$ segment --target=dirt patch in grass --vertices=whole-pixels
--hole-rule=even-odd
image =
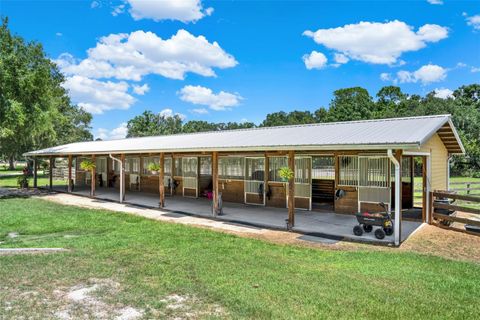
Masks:
[[[133,320],[142,318],[144,311],[130,306],[123,306],[115,304],[110,304],[103,301],[103,297],[108,296],[113,296],[118,293],[120,286],[117,282],[112,281],[108,279],[90,279],[87,284],[80,284],[67,289],[58,289],[53,292],[54,297],[58,300],[63,302],[61,308],[54,313],[55,317],[62,320],[77,319],[83,318],[106,319]]]
[[[444,229],[430,225],[425,225],[402,244],[400,250],[432,255],[454,260],[460,260],[480,263],[480,236],[471,235]]]

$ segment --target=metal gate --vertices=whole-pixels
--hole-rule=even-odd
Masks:
[[[245,157],[245,170],[244,193],[244,202],[248,204],[265,205],[265,187],[264,183],[265,173],[265,157]],[[248,198],[254,195],[258,195],[260,199],[260,203],[250,202]]]
[[[384,156],[359,156],[358,183],[358,211],[361,212],[361,203],[368,203],[377,204],[381,202],[385,203],[390,211],[391,203],[391,190],[389,169],[390,161],[388,157]]]
[[[182,193],[184,197],[198,197],[198,157],[182,157],[182,175],[183,179],[182,186]],[[185,192],[187,188],[189,191],[194,190],[194,196],[187,191],[188,195]]]
[[[312,176],[311,178],[312,158],[310,157],[295,157],[295,198],[307,199],[305,200],[308,201],[308,207],[297,207],[298,202],[295,200],[295,208],[299,209],[303,209],[312,210],[312,203],[311,190],[312,186],[311,182]]]

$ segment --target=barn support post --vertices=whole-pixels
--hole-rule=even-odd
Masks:
[[[288,166],[293,173],[293,175],[288,181],[288,228],[290,229],[294,227],[295,219],[295,152],[293,151],[289,151],[288,154]]]
[[[34,188],[37,188],[38,186],[38,174],[37,170],[38,166],[38,162],[37,157],[34,157],[33,160],[33,178]]]
[[[391,148],[388,151],[388,156],[394,165],[395,167],[395,203],[394,226],[394,242],[396,246],[400,246],[401,236],[401,178],[401,168],[400,164],[401,158],[401,154],[397,151],[395,157],[393,154]],[[397,159],[400,158],[400,161]]]
[[[159,156],[159,204],[160,208],[164,208],[165,204],[165,195],[164,176],[165,169],[164,167],[165,161],[165,157],[163,151]]]
[[[218,169],[218,152],[214,151],[212,154],[212,178],[213,208],[213,213],[212,211],[213,217],[217,215],[219,211],[219,196]]]
[[[267,204],[267,200],[268,200],[267,196],[269,193],[269,187],[268,183],[269,179],[269,171],[270,173],[269,164],[269,158],[267,153],[265,151],[264,158],[264,199],[264,203],[265,207]]]
[[[96,166],[92,168],[91,175],[91,197],[95,197],[96,178]],[[96,156],[94,155],[92,155],[92,163],[96,164]]]
[[[53,174],[54,158],[51,156],[50,155],[49,162],[49,189],[52,190],[53,188]]]
[[[171,173],[170,190],[170,195],[172,196],[174,195],[174,191],[175,187],[174,188],[175,181],[174,176],[175,178],[175,170],[176,172],[175,161],[174,155],[172,152],[171,157]]]
[[[120,184],[122,199],[122,203],[125,199],[126,188],[125,169],[125,154],[121,154],[120,161],[121,159],[121,165],[120,167],[121,171],[120,178],[121,182]]]
[[[72,191],[72,165],[73,159],[72,155],[69,155],[68,158],[68,180],[67,189],[68,193],[71,193]]]

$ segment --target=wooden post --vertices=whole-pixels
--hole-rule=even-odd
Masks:
[[[120,179],[122,179],[122,184],[120,184],[120,185],[122,189],[122,197],[123,197],[122,201],[125,200],[125,192],[126,188],[125,183],[126,185],[125,172],[125,154],[121,154],[120,159],[122,163],[121,168],[121,174]]]
[[[165,205],[165,196],[164,177],[164,172],[165,170],[164,165],[165,163],[164,158],[164,153],[162,152],[159,157],[159,168],[160,166],[159,175],[159,195],[160,199],[159,202],[160,208],[163,208]]]
[[[288,222],[289,228],[293,228],[295,220],[294,214],[295,216],[295,160],[295,152],[293,151],[289,151],[288,154],[288,164],[289,168],[294,172],[293,176],[288,182]]]
[[[53,171],[54,159],[51,155],[50,157],[49,162],[49,189],[52,190],[53,188]]]
[[[70,194],[72,191],[72,162],[73,160],[72,155],[69,155],[68,158],[68,181],[67,190]]]
[[[415,164],[414,157],[412,156],[410,156],[410,168],[411,182],[410,180],[411,188],[411,200],[410,207],[413,208],[415,204],[415,183],[414,179],[415,173]]]
[[[212,175],[213,207],[213,215],[215,216],[217,215],[219,211],[218,202],[219,189],[218,176],[218,152],[214,151],[212,154]]]
[[[95,196],[96,178],[96,166],[92,169],[91,174],[91,197],[93,197]],[[96,164],[96,159],[95,155],[92,155],[91,161],[95,164]]]
[[[37,188],[38,175],[37,171],[38,165],[37,157],[34,157],[33,162],[33,178],[34,188]]]
[[[264,188],[265,196],[264,194],[265,199],[264,200],[266,205],[267,200],[266,197],[268,193],[268,188],[269,188],[268,184],[269,178],[269,159],[267,153],[265,153],[265,155],[264,162],[265,160],[264,167]]]
[[[170,195],[173,196],[174,194],[174,188],[175,178],[174,180],[175,174],[175,160],[173,152],[171,155],[171,176],[170,191]]]
[[[434,207],[433,209],[434,199],[433,193],[434,192],[430,191],[429,198],[429,202],[428,207],[429,205],[428,216],[429,216],[427,220],[429,224],[433,224],[433,213]]]

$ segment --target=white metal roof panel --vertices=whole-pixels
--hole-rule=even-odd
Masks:
[[[82,142],[63,145],[30,152],[24,154],[29,156],[40,155],[51,155],[117,153],[208,151],[256,150],[283,150],[287,149],[300,150],[313,150],[358,149],[367,148],[374,149],[418,147],[429,138],[443,125],[449,121],[450,115],[429,116],[329,123],[233,130],[197,133],[122,139],[117,140]]]

